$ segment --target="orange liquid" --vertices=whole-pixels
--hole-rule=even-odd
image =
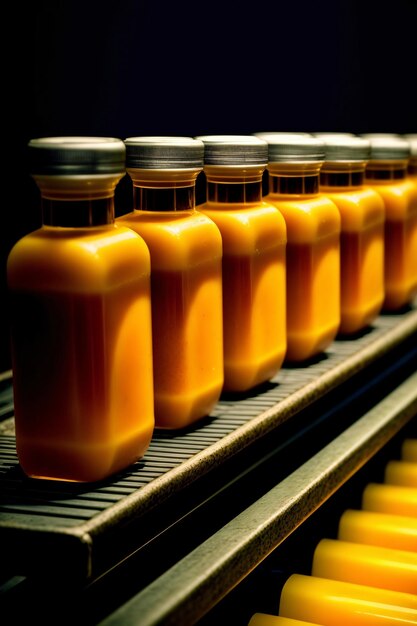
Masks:
[[[337,205],[341,215],[341,315],[340,332],[348,334],[357,332],[369,325],[381,311],[385,293],[384,280],[384,230],[385,210],[381,197],[371,189],[348,189],[335,192],[334,188],[321,186],[321,190]]]
[[[409,180],[387,182],[370,180],[366,183],[380,194],[385,204],[386,213],[385,236],[385,290],[386,294],[383,306],[384,310],[396,310],[408,304],[417,294],[417,189],[414,183]]]
[[[11,299],[13,376],[17,452],[22,468],[29,476],[74,481],[98,481],[141,458],[149,445],[154,429],[149,264],[149,253],[143,241],[130,231],[107,226],[87,229],[43,228],[23,238],[11,251],[8,262],[8,276]]]
[[[284,359],[286,348],[286,302],[285,269],[286,228],[283,218],[274,208],[263,203],[251,206],[235,203],[232,210],[227,205],[208,202],[197,207],[216,223],[222,235],[223,245],[223,313],[224,335],[224,389],[228,391],[244,391],[272,378],[279,370]]]
[[[152,313],[155,415],[156,427],[173,429],[184,427],[207,415],[218,401],[223,385],[223,343],[221,267],[222,245],[221,236],[215,224],[205,216],[195,211],[183,211],[162,213],[139,211],[118,218],[117,222],[130,227],[142,236],[148,245],[151,257]]]
[[[286,358],[290,361],[303,361],[317,355],[328,347],[337,334],[340,323],[340,215],[336,206],[332,201],[321,195],[309,198],[281,199],[275,194],[270,194],[264,199],[278,208],[285,220],[287,228],[287,261],[286,270],[287,316],[287,349]]]

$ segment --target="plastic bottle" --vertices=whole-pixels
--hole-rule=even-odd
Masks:
[[[43,226],[17,242],[10,253],[7,266],[11,309],[11,338],[17,455],[23,469],[30,477],[72,481],[98,481],[128,466],[142,456],[150,443],[154,427],[150,296],[150,261],[148,248],[137,234],[126,228],[116,227],[114,221],[114,194],[116,185],[125,174],[125,146],[120,139],[93,137],[53,137],[34,139],[29,143],[30,171],[41,192]]]
[[[385,296],[383,309],[387,311],[397,311],[410,304],[417,294],[417,187],[407,176],[407,167],[410,154],[409,143],[404,139],[392,137],[378,137],[371,140],[371,156],[366,168],[365,183],[379,193],[383,199],[386,213],[385,228]]]
[[[364,489],[362,496],[362,509],[369,511],[400,515],[403,516],[417,517],[417,489],[408,486],[385,484],[387,483],[368,483]]]
[[[385,207],[381,196],[371,188],[364,186],[365,167],[370,155],[370,142],[362,138],[339,135],[329,135],[321,138],[325,146],[325,161],[320,171],[320,190],[337,205],[341,216],[341,321],[339,330],[341,334],[351,334],[363,330],[375,319],[381,310],[385,295],[384,282],[384,237]]]
[[[386,465],[384,475],[384,483],[387,484],[413,487],[417,489],[417,462],[409,462],[402,460],[390,460]]]
[[[268,147],[266,142],[256,137],[236,135],[213,135],[197,137],[205,144],[205,172],[207,183],[206,202],[196,208],[216,223],[222,235],[223,247],[223,316],[224,338],[224,390],[230,392],[246,391],[270,379],[279,371],[284,359],[286,348],[286,295],[285,272],[286,228],[284,219],[276,209],[262,200],[261,180],[267,163]]]
[[[155,411],[155,424],[157,428],[176,429],[185,427],[208,415],[219,400],[224,381],[223,364],[222,278],[222,237],[215,223],[195,208],[195,185],[197,176],[203,169],[204,145],[201,141],[186,137],[130,137],[125,140],[127,151],[127,170],[133,182],[134,210],[117,218],[117,224],[128,226],[141,235],[149,247],[151,259],[151,280]]]
[[[348,509],[340,517],[338,529],[338,538],[342,540],[380,546],[402,550],[408,550],[417,552],[417,519],[414,517],[409,517],[401,515],[371,511]]]
[[[408,626],[417,624],[417,595],[408,593],[377,588],[370,586],[298,574],[293,574],[287,580],[282,590],[280,599],[279,614],[283,616],[329,626],[339,626],[343,625],[356,626]]]
[[[284,217],[287,228],[287,348],[286,359],[297,363],[317,356],[327,348],[336,336],[340,325],[340,240],[341,220],[338,208],[331,200],[319,192],[319,174],[325,155],[323,142],[316,138],[298,135],[264,136],[269,146],[268,168],[269,174],[269,193],[263,200],[274,205]]]
[[[368,545],[336,539],[325,539],[319,541],[314,551],[312,568],[311,572],[313,576],[371,586],[383,589],[408,593],[417,593],[417,553],[410,551],[390,548],[385,546]]]

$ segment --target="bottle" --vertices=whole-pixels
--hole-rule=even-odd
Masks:
[[[396,626],[417,624],[417,595],[408,593],[377,588],[371,586],[298,574],[293,574],[286,581],[281,592],[279,607],[279,615],[307,621],[328,626],[339,626],[343,625],[356,626]]]
[[[407,178],[407,167],[410,154],[410,148],[408,142],[404,139],[392,137],[378,137],[370,140],[371,146],[371,155],[365,170],[365,184],[380,193],[385,205],[385,297],[382,310],[389,311],[398,311],[409,305],[417,294],[417,189],[413,182]]]
[[[284,359],[286,348],[286,293],[285,274],[286,228],[284,219],[276,209],[262,200],[262,175],[267,163],[268,147],[266,142],[254,136],[226,135],[198,136],[205,146],[204,171],[207,180],[206,201],[196,208],[215,222],[221,233],[223,244],[223,261],[222,266],[223,288],[224,370],[224,392],[245,392],[269,380],[279,371]]]
[[[417,593],[417,553],[410,551],[390,548],[385,546],[368,545],[336,539],[325,539],[319,541],[314,551],[311,574],[319,578],[337,580],[390,590],[408,593]]]
[[[17,453],[22,468],[29,477],[57,480],[87,482],[101,480],[133,463],[143,456],[151,440],[154,426],[150,295],[150,260],[148,248],[138,234],[114,224],[114,195],[116,185],[125,174],[125,147],[121,139],[94,137],[48,137],[31,140],[28,145],[31,173],[40,191],[43,223],[40,229],[28,234],[15,244],[9,255],[7,269],[11,308],[11,340]]]
[[[297,135],[271,135],[266,138],[269,148],[268,166],[269,176],[269,193],[263,200],[274,205],[284,217],[287,229],[287,261],[286,265],[287,287],[286,295],[287,305],[287,344],[286,361],[303,362],[319,355],[329,346],[336,336],[340,325],[340,242],[341,220],[338,208],[331,200],[319,192],[319,174],[325,155],[323,142],[316,138]]]
[[[370,483],[366,485],[362,494],[362,510],[371,511],[410,517],[417,517],[417,489],[407,486],[386,484],[386,483]]]
[[[341,540],[380,546],[402,550],[406,550],[417,552],[417,519],[413,517],[402,516],[397,514],[381,513],[373,511],[347,509],[340,517],[337,537]]]
[[[125,140],[126,148],[127,170],[133,182],[133,211],[118,217],[117,223],[131,228],[143,237],[150,250],[155,414],[155,427],[165,429],[181,429],[193,424],[210,413],[218,401],[223,387],[222,254],[222,238],[219,230],[212,220],[195,209],[195,180],[203,168],[204,145],[201,141],[187,137],[130,137]]]
[[[386,465],[384,475],[384,483],[386,484],[407,486],[417,488],[417,462],[409,462],[402,460],[390,460]]]
[[[417,438],[408,437],[403,440],[401,447],[401,459],[405,461],[413,462],[417,462]]]
[[[384,284],[384,237],[385,207],[381,196],[374,190],[364,186],[365,167],[370,155],[370,142],[362,138],[345,136],[330,135],[322,138],[325,146],[325,161],[320,171],[320,190],[337,205],[341,216],[341,321],[339,330],[340,334],[350,335],[358,332],[370,325],[381,311],[385,293]]]

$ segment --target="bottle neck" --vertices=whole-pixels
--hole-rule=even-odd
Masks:
[[[270,172],[269,177],[269,192],[274,194],[291,195],[315,195],[319,193],[319,174],[300,176],[294,176],[276,175]]]
[[[384,161],[379,162],[377,161],[372,161],[368,163],[365,172],[365,177],[366,181],[396,181],[405,179],[407,175],[407,161],[397,161],[399,162],[391,161],[392,162]]]
[[[365,178],[365,165],[358,167],[345,165],[344,167],[340,162],[331,166],[324,166],[320,172],[320,187],[337,187],[342,188],[359,187],[363,186]]]
[[[135,210],[157,212],[182,211],[193,210],[195,207],[195,184],[183,187],[164,187],[154,188],[133,186],[133,205]]]
[[[65,200],[53,199],[42,197],[41,202],[43,224],[48,226],[63,227],[90,227],[107,225],[114,223],[114,197],[109,197],[97,199],[73,199]]]
[[[262,201],[262,181],[260,180],[255,182],[235,183],[224,183],[208,181],[206,187],[206,197],[208,202],[225,203],[229,204],[232,203],[256,203]]]

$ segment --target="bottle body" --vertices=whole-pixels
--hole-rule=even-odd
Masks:
[[[213,222],[195,210],[159,212],[135,210],[116,219],[118,224],[127,226],[137,232],[148,245],[151,259],[151,279],[155,421],[155,427],[173,429],[182,428],[209,414],[219,399],[223,384],[223,340],[221,267],[222,245],[220,233]]]
[[[42,227],[24,237],[14,245],[8,257],[7,276],[10,301],[11,346],[17,454],[24,473],[34,478],[86,482],[101,480],[133,463],[143,455],[150,443],[154,428],[150,294],[150,254],[143,240],[130,230],[116,228],[114,221],[114,189],[125,172],[125,149],[122,140],[108,138],[58,137],[30,140],[31,173],[40,190],[42,206]]]
[[[340,211],[341,219],[340,251],[341,259],[340,269],[341,273],[341,318],[339,331],[342,335],[355,333],[367,327],[380,313],[385,296],[384,277],[384,236],[385,208],[381,197],[372,189],[360,187],[341,187],[321,185],[321,192],[333,201]]]
[[[223,248],[222,266],[224,349],[224,390],[228,392],[243,392],[269,380],[278,372],[283,362],[286,351],[286,285],[285,281],[286,249],[286,228],[284,220],[274,207],[262,201],[261,173],[252,174],[254,181],[250,183],[245,182],[246,178],[235,171],[232,184],[230,180],[230,174],[221,176],[222,168],[206,168],[208,200],[197,208],[216,223],[222,236]],[[223,193],[226,197],[229,186],[233,192],[235,201],[219,200]],[[248,187],[252,187],[252,201],[243,200],[249,193]]]
[[[143,456],[150,442],[154,428],[150,299],[150,270],[149,253],[143,241],[133,233],[108,225],[83,229],[44,227],[27,235],[14,246],[8,258],[8,281],[11,304],[11,337],[17,454],[23,470],[31,477],[87,482],[99,480],[129,465]]]
[[[383,308],[388,311],[396,311],[409,304],[417,294],[417,189],[414,183],[406,177],[406,162],[371,162],[367,165],[366,176],[366,184],[377,192],[383,199],[386,213],[385,226],[385,296]]]
[[[288,178],[299,181],[303,187],[305,173],[296,166],[290,170],[291,176],[288,176],[288,166],[270,166],[270,192],[264,199],[275,206],[283,216],[287,226],[287,263],[286,267],[287,301],[287,349],[286,358],[290,361],[304,361],[317,355],[328,347],[336,336],[340,326],[340,235],[341,223],[339,211],[334,203],[323,195],[318,193],[285,193],[281,183]],[[274,177],[278,178],[277,192],[274,189]],[[316,165],[314,175],[318,180],[318,170]]]

